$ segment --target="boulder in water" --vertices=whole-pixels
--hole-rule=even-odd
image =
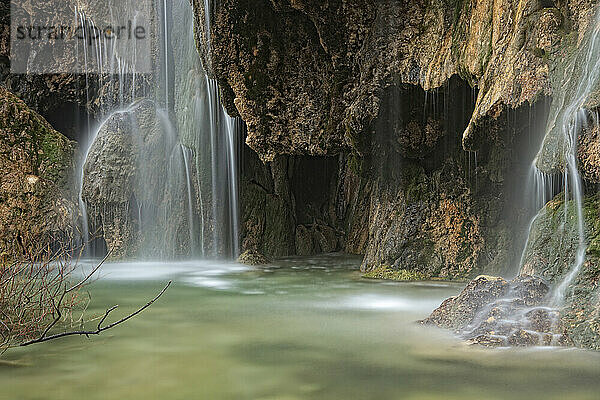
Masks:
[[[536,306],[541,304],[545,299],[549,291],[549,286],[542,279],[527,275],[520,275],[511,282],[511,296],[524,306]]]
[[[484,276],[480,276],[468,284],[466,288],[457,296],[444,301],[441,306],[432,313],[430,317],[420,322],[453,330],[470,343],[488,347],[507,346],[562,345],[568,342],[562,335],[557,311],[546,307],[541,307],[547,300],[549,287],[542,279],[530,276],[520,276],[509,282],[501,278]]]
[[[240,263],[252,266],[265,265],[271,263],[265,256],[254,250],[247,250],[239,256],[237,261]]]
[[[424,324],[433,325],[449,329],[460,330],[471,324],[475,317],[482,308],[505,296],[509,289],[509,285],[507,281],[499,277],[484,276],[482,275],[470,282],[466,287],[458,296],[449,298],[425,320],[420,322]]]
[[[178,143],[174,130],[165,114],[150,99],[141,99],[124,111],[116,112],[101,126],[89,151],[84,167],[83,176],[82,199],[86,203],[90,226],[90,232],[102,237],[114,258],[133,257],[141,253],[154,257],[175,257],[193,254],[194,244],[200,242],[190,225],[199,211],[191,204],[198,195],[196,191],[194,169],[190,167],[190,175],[186,177],[186,168],[195,162],[190,154],[191,161],[186,161],[183,147]]]

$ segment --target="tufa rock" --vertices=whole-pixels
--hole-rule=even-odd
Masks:
[[[271,263],[265,256],[254,250],[247,250],[238,257],[237,262],[248,265],[253,266],[265,265]]]
[[[77,215],[74,194],[67,189],[70,186],[74,164],[74,143],[55,130],[40,115],[28,108],[26,104],[4,88],[0,87],[0,247],[4,258],[15,258],[23,254],[22,244],[30,251],[34,252],[50,245],[67,246],[73,235]]]

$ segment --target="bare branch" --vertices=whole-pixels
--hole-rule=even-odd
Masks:
[[[118,308],[118,305],[115,305],[107,310],[105,314],[98,324],[97,326],[97,330],[100,331],[102,325],[111,312],[117,308]]]
[[[118,306],[113,306],[106,311],[96,330],[92,331],[87,331],[83,330],[79,331],[66,332],[49,336],[46,336],[48,329],[37,339],[22,343],[20,346],[28,346],[33,344],[40,343],[69,336],[83,336],[98,335],[103,332],[119,325],[139,314],[149,307],[162,296],[171,285],[172,281],[169,281],[165,287],[151,300],[145,305],[134,312],[119,320],[103,327],[101,326],[111,312],[115,310]]]
[[[99,264],[89,273],[85,276],[85,278],[75,285],[68,289],[67,289],[65,293],[69,293],[83,286],[100,268],[108,258],[110,255],[110,251],[108,251],[107,255],[103,258]]]

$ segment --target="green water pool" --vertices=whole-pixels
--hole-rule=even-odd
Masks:
[[[235,264],[206,261],[169,263],[147,262],[108,264],[102,268],[101,278],[89,288],[93,298],[87,315],[99,315],[109,305],[120,304],[115,320],[151,299],[170,278],[174,283],[163,298],[140,316],[100,336],[88,339],[76,337],[7,352],[0,367],[0,399],[36,400],[75,399],[399,399],[600,399],[600,354],[572,349],[503,349],[489,350],[466,346],[446,331],[418,326],[415,321],[428,315],[442,300],[459,292],[462,285],[442,282],[394,283],[362,279],[358,269],[361,260],[341,255],[330,255],[316,258],[300,258],[281,261],[266,269],[254,269]]]

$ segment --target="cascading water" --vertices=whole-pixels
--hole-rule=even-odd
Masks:
[[[187,0],[175,0],[173,8],[174,18],[181,23],[173,27],[174,37],[181,38],[180,43],[174,46],[175,57],[178,62],[175,66],[175,111],[180,139],[185,145],[194,150],[196,156],[197,184],[200,189],[199,204],[202,227],[210,220],[211,229],[202,228],[200,241],[203,251],[207,250],[206,242],[209,236],[217,254],[236,257],[239,252],[238,170],[239,150],[243,134],[243,124],[240,119],[230,117],[222,105],[219,88],[216,80],[209,77],[199,57],[194,37],[194,31],[188,27],[193,26],[193,13]],[[210,32],[210,11],[205,11],[206,31]],[[209,36],[203,46],[210,52]],[[206,0],[205,10],[210,10],[211,4]]]
[[[536,215],[530,222],[527,242],[521,257],[519,276],[505,286],[506,295],[481,307],[469,325],[461,331],[463,336],[481,344],[498,346],[525,343],[529,345],[561,345],[569,344],[560,325],[560,310],[568,296],[569,287],[574,283],[585,261],[587,246],[586,231],[583,208],[583,184],[579,174],[577,162],[577,146],[579,133],[591,122],[597,124],[599,119],[585,110],[585,104],[600,82],[600,11],[599,7],[586,35],[571,58],[564,63],[559,87],[554,88],[554,96],[543,142],[532,163],[528,179],[528,192],[525,199],[529,202],[529,212]],[[527,274],[540,273],[530,266],[527,258],[537,229],[548,229],[536,227],[539,218],[548,218],[548,204],[563,190],[564,213],[552,218],[563,218],[556,225],[555,235],[561,243],[561,249],[567,249],[572,258],[561,275],[555,277],[555,287],[550,290],[542,281]],[[550,260],[542,260],[540,268],[544,269]]]
[[[528,225],[527,232],[527,238],[523,247],[519,264],[519,268],[524,264],[529,244],[529,238],[535,222],[538,217],[538,212],[551,200],[559,193],[563,181],[559,175],[555,174],[547,174],[539,170],[536,165],[534,160],[530,166],[527,181],[527,188],[529,188],[527,195],[527,211],[529,216],[533,215]]]
[[[584,107],[586,102],[600,81],[600,10],[596,14],[591,23],[589,32],[579,52],[565,65],[563,75],[565,79],[561,81],[561,86],[555,89],[555,96],[545,138],[541,148],[534,162],[535,166],[547,167],[549,158],[562,163],[563,175],[563,184],[565,205],[564,224],[569,224],[569,199],[573,202],[575,209],[575,218],[577,226],[577,248],[574,260],[570,269],[556,287],[552,296],[552,305],[556,307],[560,306],[564,300],[567,289],[577,276],[584,262],[587,244],[583,211],[583,189],[577,163],[577,142],[579,134],[590,118],[589,112]],[[547,193],[551,192],[544,183],[542,190]]]
[[[83,169],[91,147],[103,125],[116,110],[123,110],[126,103],[145,93],[139,92],[136,83],[136,71],[135,67],[137,54],[135,42],[128,42],[124,48],[122,44],[118,47],[116,41],[109,43],[105,37],[89,38],[89,29],[82,29],[83,43],[81,47],[77,41],[76,58],[83,57],[78,62],[84,68],[86,87],[86,99],[89,105],[92,101],[90,90],[92,80],[96,80],[97,88],[110,87],[118,87],[117,93],[112,93],[105,98],[98,111],[98,118],[103,122],[94,127],[90,120],[89,113],[87,126],[92,128],[82,136],[80,145],[83,150],[79,163],[78,187],[77,191],[80,214],[80,237],[76,247],[81,249],[84,256],[90,256],[95,252],[94,243],[91,239],[87,206],[83,198],[83,188],[84,178]],[[75,6],[75,18],[82,27],[95,27],[94,21],[86,15],[86,11]],[[133,11],[129,16],[134,24],[138,16],[131,1],[125,1],[120,7]],[[104,71],[107,66],[112,71],[118,71],[118,74],[110,74]],[[99,72],[95,74],[90,74],[94,70]],[[113,11],[111,6],[111,16]]]
[[[103,122],[89,134],[88,143],[84,143],[78,192],[80,202],[82,243],[93,242],[94,236],[100,236],[115,255],[121,257],[169,258],[221,256],[234,257],[238,256],[238,153],[244,126],[239,119],[229,117],[222,106],[217,83],[206,75],[196,48],[191,5],[185,0],[156,0],[157,28],[160,32],[154,63],[154,72],[149,76],[136,72],[134,63],[125,62],[119,55],[107,52],[101,40],[95,40],[89,55],[90,62],[110,61],[120,68],[116,74],[85,75],[87,80],[98,79],[99,88],[108,88],[101,98]],[[127,11],[136,16],[136,4],[127,4]],[[144,79],[151,81],[142,91],[138,86]],[[137,53],[134,47],[127,52],[135,57]],[[96,255],[92,245],[87,255]]]

